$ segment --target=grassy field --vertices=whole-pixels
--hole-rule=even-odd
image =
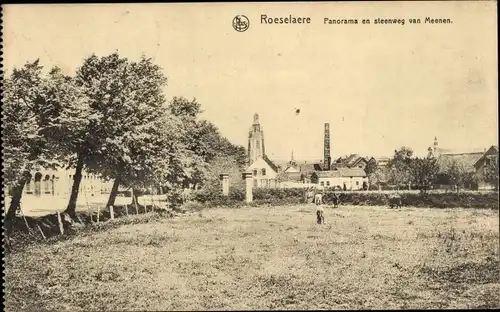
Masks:
[[[486,308],[500,307],[499,211],[483,210],[406,208],[401,210],[391,210],[384,207],[355,207],[325,208],[326,225],[315,225],[313,205],[292,207],[224,209],[205,210],[183,217],[119,226],[108,230],[85,234],[49,245],[40,245],[27,250],[10,254],[5,259],[5,311],[33,310],[72,311],[163,310],[290,309],[327,309]]]

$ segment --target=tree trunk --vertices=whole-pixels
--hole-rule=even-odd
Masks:
[[[19,209],[23,190],[25,185],[27,181],[27,177],[22,177],[12,189],[12,196],[10,205],[5,217],[5,230],[6,236],[10,236],[12,232],[13,221],[14,221],[17,209]]]
[[[117,197],[118,190],[120,183],[120,178],[118,177],[114,179],[113,185],[111,191],[109,195],[108,201],[106,205],[107,208],[111,207],[109,206],[114,206],[116,197]]]
[[[132,201],[131,205],[133,205],[134,206],[136,210],[136,214],[139,214],[138,205],[138,198],[136,193],[134,189],[132,187]]]
[[[80,152],[78,156],[77,163],[75,171],[75,174],[73,178],[73,183],[72,187],[71,194],[68,205],[65,211],[67,213],[72,217],[76,215],[76,205],[79,192],[79,190],[82,178],[82,172],[84,164],[84,153]]]

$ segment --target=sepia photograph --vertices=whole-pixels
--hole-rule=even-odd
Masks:
[[[157,311],[489,309],[500,308],[500,231],[499,198],[497,1],[364,1],[212,3],[2,4],[2,61],[1,110],[3,253],[3,303],[6,311]]]

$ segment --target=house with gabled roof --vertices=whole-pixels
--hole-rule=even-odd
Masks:
[[[485,166],[489,165],[491,161],[498,161],[498,146],[494,145],[488,149],[482,148],[472,148],[457,150],[459,149],[448,149],[440,148],[436,137],[435,136],[433,148],[429,147],[429,156],[435,157],[437,159],[437,163],[439,167],[438,178],[439,184],[447,183],[447,173],[450,167],[454,164],[459,164],[464,171],[475,175],[479,180],[477,185],[467,185],[466,188],[469,188],[483,190],[492,189],[493,186],[481,180],[481,171]]]
[[[248,167],[246,171],[252,173],[254,187],[277,187],[277,182],[278,168],[266,155],[262,155],[255,159],[253,163]]]
[[[479,170],[485,166],[487,166],[494,162],[498,163],[499,155],[499,150],[497,145],[493,145],[487,150],[477,159],[473,165],[476,170]]]
[[[479,190],[490,190],[494,189],[498,187],[498,180],[496,185],[484,180],[484,170],[489,166],[493,164],[497,164],[493,168],[493,170],[498,170],[499,154],[499,150],[497,145],[493,145],[487,150],[477,159],[473,165],[480,178],[479,180],[478,187]]]
[[[342,167],[353,168],[358,168],[365,169],[369,162],[371,161],[375,161],[377,160],[373,157],[363,157],[357,154],[349,154],[351,155],[339,157],[334,163],[333,166],[338,168]]]

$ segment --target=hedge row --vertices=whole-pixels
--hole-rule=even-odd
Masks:
[[[475,208],[498,209],[499,205],[498,193],[494,192],[488,193],[444,193],[440,194],[432,193],[425,194],[421,193],[399,193],[403,206],[438,208]],[[253,202],[250,206],[271,205],[275,206],[301,204],[306,202],[306,194],[307,190],[298,188],[280,189],[273,189],[257,188],[253,190]],[[333,199],[334,193],[338,195],[340,200],[341,205],[352,205],[379,206],[388,205],[388,201],[393,194],[360,192],[354,192],[342,193],[330,191],[325,191],[323,199],[327,205],[333,203]],[[244,205],[245,195],[245,190],[241,189],[230,189],[230,196],[223,196],[222,193],[213,193],[209,194],[202,192],[197,192],[193,195],[195,200],[209,207],[221,206],[230,207],[238,207]]]

